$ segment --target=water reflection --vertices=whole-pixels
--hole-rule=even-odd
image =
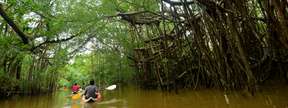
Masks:
[[[268,88],[258,92],[255,96],[246,96],[241,92],[228,92],[224,93],[223,91],[210,89],[202,90],[183,90],[178,94],[172,93],[162,92],[155,90],[143,90],[130,87],[128,88],[124,88],[113,91],[103,91],[103,100],[99,102],[95,103],[85,103],[78,99],[74,100],[69,97],[70,93],[69,91],[60,91],[52,95],[47,95],[26,97],[22,97],[18,96],[5,100],[0,100],[0,108],[189,108],[193,107],[198,108],[288,108],[288,87]]]

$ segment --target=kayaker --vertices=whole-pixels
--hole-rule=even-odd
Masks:
[[[72,92],[73,94],[77,94],[80,88],[79,84],[78,86],[77,83],[75,83],[72,87]]]
[[[85,88],[84,94],[83,94],[86,101],[87,102],[93,102],[100,99],[101,96],[96,86],[95,84],[94,86],[94,80],[91,80],[90,83],[90,85]]]

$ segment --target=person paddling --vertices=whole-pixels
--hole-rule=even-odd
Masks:
[[[90,83],[90,85],[86,87],[83,95],[84,95],[85,102],[94,102],[100,99],[101,97],[101,96],[98,89],[97,88],[95,84],[94,86],[94,80],[91,80]]]
[[[75,83],[72,87],[72,92],[73,94],[77,94],[80,88],[79,84],[78,86],[77,83]]]

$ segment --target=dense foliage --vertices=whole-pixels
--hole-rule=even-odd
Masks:
[[[113,21],[109,24],[107,16],[116,14],[116,9],[113,10],[114,4],[108,0],[97,1],[93,0],[69,0],[65,1],[59,0],[9,0],[1,4],[0,12],[1,16],[1,36],[0,34],[1,60],[0,73],[1,95],[8,95],[16,93],[36,93],[53,91],[59,86],[69,85],[76,82],[81,84],[86,83],[91,79],[95,79],[102,84],[125,82],[130,78],[132,70],[124,54],[129,53],[129,49],[134,48],[129,45],[131,39],[127,36],[127,31],[119,31],[119,27],[124,29],[128,27],[120,26],[119,22]]]
[[[95,79],[98,85],[106,85],[114,83],[128,83],[132,80],[144,87],[160,87],[164,89],[169,89],[183,87],[195,88],[199,86],[228,88],[247,88],[253,92],[256,85],[268,81],[278,80],[282,82],[288,78],[287,68],[288,62],[288,30],[288,3],[284,0],[265,1],[257,0],[8,0],[0,4],[0,51],[1,55],[0,62],[0,95],[8,95],[15,93],[31,93],[50,92],[60,86],[68,86],[75,82],[85,86],[90,79]]]
[[[125,13],[119,14],[122,18],[130,23],[136,37],[141,39],[145,44],[135,49],[134,50],[134,59],[136,66],[139,70],[139,78],[143,82],[142,85],[160,87],[163,89],[175,89],[185,87],[193,88],[202,87],[218,87],[226,90],[231,89],[246,89],[253,93],[256,89],[257,85],[267,82],[285,82],[288,78],[287,67],[288,59],[288,37],[287,33],[288,27],[288,20],[287,1],[283,0],[262,1],[260,0],[159,0],[160,11],[139,11],[132,13]]]

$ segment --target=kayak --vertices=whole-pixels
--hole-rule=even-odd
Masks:
[[[85,96],[82,96],[83,92],[81,92],[83,90],[80,89],[80,92],[76,93],[77,94],[73,94],[71,98],[73,99],[71,100],[76,100],[81,99],[82,101],[86,103],[100,101],[102,97],[100,93],[95,94],[97,95],[97,98],[89,97],[90,98],[85,98]],[[104,90],[115,90],[117,86],[118,85],[113,84],[115,85],[111,85],[105,88]]]
[[[89,103],[94,102],[102,100],[100,99],[102,98],[100,93],[97,93],[97,98],[89,97],[90,98],[85,98],[85,96],[82,97],[82,99],[85,103]]]
[[[77,100],[81,98],[81,93],[75,93],[77,94],[73,94],[71,98],[73,99],[71,100]]]
[[[102,97],[100,93],[97,93],[97,98],[90,97],[86,99],[84,95],[83,97],[81,93],[76,93],[78,94],[73,94],[71,97],[72,100],[77,100],[82,99],[83,102],[88,103],[93,102],[100,101]]]

